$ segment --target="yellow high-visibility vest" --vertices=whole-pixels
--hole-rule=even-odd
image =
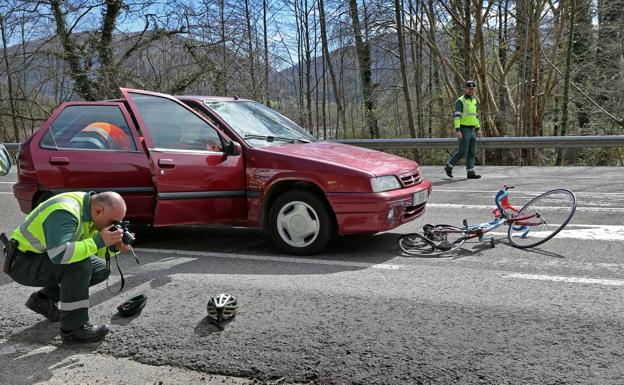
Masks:
[[[454,116],[454,128],[459,130],[460,126],[468,126],[478,128],[480,128],[480,125],[477,110],[477,103],[475,97],[468,98],[463,95],[456,101],[461,101],[463,106],[462,111],[455,111]]]

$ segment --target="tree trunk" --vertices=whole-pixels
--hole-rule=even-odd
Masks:
[[[11,111],[11,117],[13,126],[14,138],[15,142],[20,142],[19,135],[19,130],[17,122],[17,112],[15,104],[11,70],[9,62],[9,56],[7,40],[5,23],[3,14],[0,12],[0,29],[2,37],[3,51],[4,62],[7,78],[8,98]]]
[[[464,30],[463,53],[464,65],[463,72],[465,80],[472,79],[472,67],[471,58],[472,54],[471,49],[471,13],[470,6],[471,0],[464,0]]]
[[[413,138],[417,137],[415,122],[412,109],[412,105],[407,72],[407,67],[405,55],[405,44],[403,32],[402,7],[402,0],[395,0],[395,13],[397,29],[398,48],[401,74],[403,87],[403,94],[407,113],[410,136]],[[414,149],[413,154],[416,160],[420,162],[420,155],[418,149]]]
[[[228,64],[225,27],[226,23],[225,14],[225,0],[219,0],[219,23],[221,54],[222,59],[221,68],[215,71],[216,78],[215,85],[215,93],[218,95],[228,95]]]
[[[592,65],[590,56],[591,45],[592,41],[591,36],[593,30],[591,8],[591,0],[574,0],[575,8],[574,32],[573,43],[573,65],[574,69],[572,79],[576,85],[580,85],[589,84],[588,78],[589,66]],[[577,119],[581,133],[587,132],[590,124],[590,115],[587,102],[579,98],[574,98],[575,104],[577,111]]]
[[[329,73],[337,109],[337,124],[340,118],[342,121],[343,129],[346,129],[346,118],[343,105],[341,101],[342,98],[341,91],[338,86],[335,73],[330,54],[327,36],[324,4],[323,0],[319,0],[318,4],[319,14],[319,18],[321,35],[323,55],[325,59]],[[336,126],[336,135],[339,128],[339,123]]]
[[[313,132],[312,111],[312,98],[311,75],[311,53],[310,42],[309,13],[308,4],[307,0],[304,0],[304,6],[302,18],[304,36],[305,58],[305,69],[306,91],[306,116],[307,126],[311,133]]]
[[[251,15],[249,9],[249,0],[245,0],[244,3],[245,8],[246,28],[248,47],[249,72],[251,79],[251,93],[253,99],[258,99],[257,88],[257,83],[255,71],[255,63],[253,47],[253,39],[251,23]]]
[[[622,92],[623,84],[621,75],[624,70],[624,46],[622,34],[624,30],[624,0],[598,0],[598,36],[596,56],[596,63],[598,66],[598,86],[600,91],[598,95],[598,100],[607,108],[620,108],[622,99],[624,95]]]
[[[119,83],[116,78],[117,74],[114,63],[113,37],[116,21],[123,4],[123,0],[106,0],[106,9],[103,18],[101,36],[97,45],[97,49],[100,65],[98,79],[98,97],[104,99],[112,99],[119,93],[117,88]]]
[[[561,136],[565,136],[567,128],[568,120],[569,88],[571,70],[572,56],[574,41],[574,39],[576,0],[571,0],[568,33],[568,41],[566,49],[566,58],[563,93],[562,110],[561,128],[560,132]],[[561,167],[562,161],[563,149],[559,148],[557,150],[556,165]]]
[[[268,7],[268,0],[263,0],[263,32],[264,52],[265,56],[264,67],[264,98],[266,105],[270,107],[271,103],[269,81],[269,62],[268,37],[268,23],[267,19]]]
[[[86,101],[93,101],[97,100],[97,95],[94,84],[88,75],[88,70],[82,67],[79,54],[75,42],[67,29],[64,12],[61,8],[61,0],[50,0],[50,3],[55,21],[57,32],[62,44],[64,52],[64,58],[68,64],[70,69],[70,75],[75,85],[76,92]]]
[[[352,23],[353,28],[360,75],[365,114],[366,126],[372,139],[380,138],[380,134],[375,110],[376,106],[374,95],[374,86],[372,82],[371,57],[369,41],[363,41],[358,12],[357,4],[357,0],[349,0]]]

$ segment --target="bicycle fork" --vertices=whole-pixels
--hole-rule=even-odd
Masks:
[[[513,226],[513,230],[516,231],[522,231],[521,237],[522,239],[526,239],[530,229],[528,226]]]

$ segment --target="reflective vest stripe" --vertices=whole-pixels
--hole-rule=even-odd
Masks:
[[[67,204],[69,205],[78,212],[79,229],[81,224],[80,215],[80,204],[73,199],[64,197],[53,197],[37,207],[37,209],[28,215],[25,222],[19,227],[19,231],[24,238],[30,243],[32,247],[36,249],[41,253],[46,249],[45,245],[29,230],[29,228],[42,212],[55,204]]]
[[[61,259],[60,264],[68,264],[75,251],[75,243],[73,242],[71,243],[66,243],[62,245],[56,247],[52,249],[47,250],[47,254],[51,260],[53,258],[62,252],[63,252]]]
[[[93,132],[98,134],[108,141],[111,137],[110,133],[102,128],[90,126],[82,130],[82,132]]]
[[[74,302],[64,303],[66,302],[59,302],[59,309],[62,311],[69,311],[84,308],[89,308],[89,299],[85,299],[87,300],[83,300]]]

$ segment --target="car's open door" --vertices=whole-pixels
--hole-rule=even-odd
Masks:
[[[244,163],[242,154],[226,156],[223,135],[204,119],[189,108],[171,96],[150,92],[127,89],[121,89],[139,124],[146,147],[150,155],[150,167],[157,191],[157,198],[154,224],[158,226],[164,225],[210,223],[239,221],[246,218],[246,196]]]

